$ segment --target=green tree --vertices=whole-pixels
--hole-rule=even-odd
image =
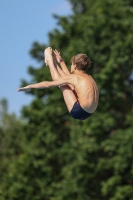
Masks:
[[[73,15],[65,17],[55,16],[59,26],[49,34],[49,46],[56,48],[61,52],[68,66],[70,58],[75,54],[83,52],[89,55],[93,63],[89,73],[93,76],[97,83],[99,88],[100,96],[99,104],[96,112],[88,120],[82,121],[75,120],[70,117],[66,108],[61,92],[58,88],[53,88],[42,90],[33,90],[29,93],[35,97],[29,106],[23,108],[22,114],[27,123],[24,125],[25,141],[23,153],[17,160],[13,162],[13,170],[6,175],[8,182],[3,182],[3,189],[7,191],[2,194],[4,199],[46,200],[110,200],[133,200],[133,192],[132,188],[133,182],[133,93],[132,63],[133,57],[132,51],[133,31],[132,17],[133,13],[133,4],[131,0],[103,0],[99,1],[75,0],[69,0],[72,6]],[[23,80],[22,86],[34,82],[39,82],[43,80],[51,80],[49,69],[43,65],[43,52],[46,46],[35,42],[33,45],[30,53],[33,58],[40,62],[40,68],[29,67],[29,73],[32,77],[29,83]]]
[[[21,120],[17,118],[15,114],[9,114],[8,111],[8,101],[5,99],[1,99],[0,102],[0,184],[0,198],[2,192],[3,194],[2,187],[3,182],[8,182],[8,181],[5,177],[8,172],[11,172],[12,174],[12,164],[18,157],[21,154],[22,150],[23,139],[22,126],[23,124]]]

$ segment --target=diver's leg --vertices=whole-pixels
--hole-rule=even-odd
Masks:
[[[75,102],[78,101],[77,97],[69,85],[62,85],[64,86],[59,86],[63,94],[64,100],[68,109],[69,113],[70,112]],[[61,78],[60,72],[59,74],[55,61],[54,63],[54,60],[52,56],[52,47],[51,49],[50,47],[46,49],[45,52],[45,62],[48,66],[49,65],[51,75],[53,80],[57,80]]]
[[[68,109],[69,112],[72,110],[74,103],[78,101],[78,100],[75,94],[72,90],[68,85],[62,85],[64,86],[60,86],[60,88],[63,94],[64,100]]]
[[[51,47],[47,47],[49,48],[45,49],[44,53],[45,61],[46,65],[49,65],[51,75],[53,80],[58,80],[63,77],[67,75],[63,70],[59,67],[54,58],[53,51]]]

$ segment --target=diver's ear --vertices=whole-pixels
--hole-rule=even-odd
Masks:
[[[74,66],[75,71],[77,68],[76,63]]]

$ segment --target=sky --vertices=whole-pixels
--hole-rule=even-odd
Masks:
[[[72,12],[70,3],[66,0],[11,0],[0,0],[0,100],[6,98],[8,102],[8,113],[14,113],[19,116],[20,116],[22,106],[29,105],[32,100],[32,97],[22,92],[17,92],[17,88],[19,88],[21,84],[21,80],[24,79],[29,82],[31,78],[28,72],[28,67],[31,65],[36,66],[37,64],[34,59],[30,57],[29,52],[32,46],[33,42],[37,41],[42,44],[48,44],[48,33],[52,31],[57,25],[56,19],[54,19],[53,14],[56,14],[61,16],[68,15]]]

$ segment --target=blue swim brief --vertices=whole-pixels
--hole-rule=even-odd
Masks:
[[[70,114],[73,118],[81,120],[85,120],[86,119],[92,115],[92,113],[89,113],[82,109],[82,108],[78,102],[75,102],[71,111],[70,110]]]

